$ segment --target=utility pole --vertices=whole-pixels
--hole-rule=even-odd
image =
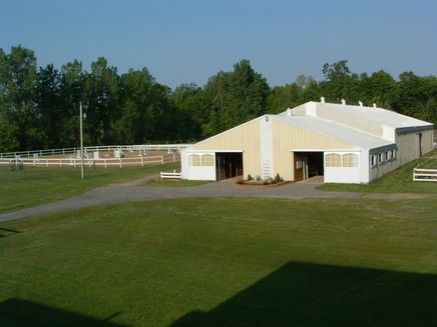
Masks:
[[[81,163],[81,178],[84,179],[84,165],[83,140],[83,116],[82,103],[80,100],[79,104],[80,118],[80,145]]]

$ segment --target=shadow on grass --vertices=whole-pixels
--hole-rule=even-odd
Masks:
[[[60,309],[55,308],[29,301],[16,298],[12,298],[0,303],[0,325],[5,326],[103,326],[124,326],[108,321],[111,319],[119,315],[120,311],[104,319],[99,319]]]
[[[17,234],[19,234],[22,232],[20,231],[15,230],[11,229],[5,228],[0,228],[0,238],[10,236]]]
[[[437,326],[437,275],[432,275],[323,265],[317,264],[290,262],[224,302],[209,312],[194,311],[176,321],[173,326],[288,326]]]

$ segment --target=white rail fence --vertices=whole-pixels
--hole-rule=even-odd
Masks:
[[[182,173],[173,171],[174,172],[160,172],[160,178],[163,179],[179,179],[181,178],[181,174]]]
[[[413,181],[420,181],[433,182],[437,182],[437,169],[428,169],[418,168],[414,168],[413,173]]]
[[[413,169],[413,181],[437,182],[437,156],[435,155],[431,155],[431,156],[427,158],[419,164]]]
[[[180,161],[180,154],[173,152],[158,156],[121,157],[119,158],[84,158],[84,165],[91,167],[102,167],[117,166],[121,167],[128,166],[141,166],[159,164],[174,163]],[[46,167],[53,166],[64,167],[69,166],[75,167],[81,165],[81,158],[70,156],[70,158],[46,158],[36,156],[32,158],[21,158],[17,157],[13,158],[0,158],[0,165],[16,165],[21,164],[24,166],[35,166],[33,167],[41,166]]]
[[[90,146],[84,147],[84,152],[105,151],[112,151],[116,150],[121,151],[137,151],[143,153],[149,151],[153,151],[162,150],[171,152],[172,151],[178,151],[191,145],[192,144],[143,144],[139,145],[122,145],[100,146]],[[81,149],[78,147],[72,147],[70,148],[63,148],[53,149],[37,150],[13,152],[0,153],[0,158],[5,158],[26,157],[31,157],[35,155],[43,156],[52,155],[62,155],[76,153]]]

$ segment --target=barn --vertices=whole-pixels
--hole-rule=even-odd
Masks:
[[[326,103],[322,97],[321,102],[309,102],[276,115],[266,114],[197,143],[183,150],[181,157],[181,175],[183,179],[200,180],[219,180],[233,177],[250,175],[264,179],[273,178],[278,174],[285,180],[298,182],[315,176],[323,176],[324,182],[335,183],[368,183],[432,150],[433,146],[433,124],[380,108],[363,106],[361,102],[357,105],[347,105],[343,99],[341,104]]]

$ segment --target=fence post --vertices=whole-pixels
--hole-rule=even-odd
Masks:
[[[120,156],[119,161],[119,166],[122,167],[122,161]]]
[[[141,162],[142,168],[144,165],[144,159],[145,158],[141,157]]]
[[[104,161],[104,167],[107,168],[107,163],[105,158]]]
[[[48,167],[48,160],[46,158],[46,167]]]
[[[59,167],[62,167],[61,160],[60,158],[59,161]]]
[[[162,155],[161,158],[161,164],[164,164],[164,155]]]
[[[173,162],[173,163],[177,162],[175,160],[175,156],[174,152],[172,152]]]

